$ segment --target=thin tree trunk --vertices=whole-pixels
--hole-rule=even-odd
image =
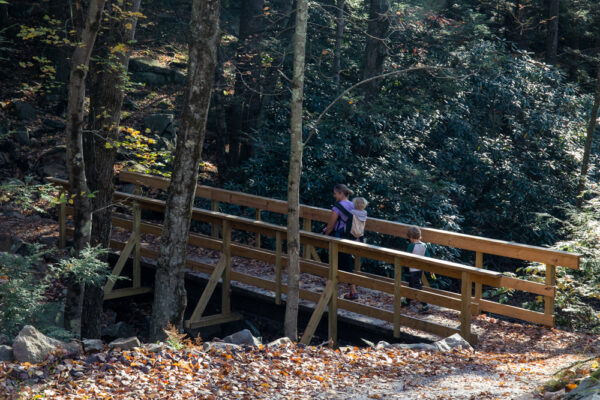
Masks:
[[[597,123],[598,114],[600,107],[600,62],[598,68],[594,100],[587,128],[586,138],[579,182],[577,189],[577,195],[578,195],[576,203],[578,207],[581,207],[583,203],[583,196],[589,167],[589,163],[594,134]]]
[[[66,135],[65,139],[67,150],[67,169],[69,177],[70,191],[74,206],[74,249],[77,255],[89,242],[91,233],[91,202],[88,196],[90,192],[86,180],[82,137],[84,112],[85,82],[90,59],[100,25],[105,2],[104,0],[90,0],[84,27],[78,29],[78,42],[71,59],[70,76],[68,88],[68,97]],[[84,293],[83,287],[71,280],[68,284],[65,306],[65,326],[79,335],[81,324],[80,320]],[[83,13],[81,1],[77,1],[78,15]]]
[[[84,135],[84,149],[86,172],[89,188],[96,195],[92,200],[93,213],[92,220],[91,243],[105,248],[109,247],[112,226],[111,222],[112,210],[111,204],[114,191],[113,179],[116,156],[116,148],[110,145],[118,138],[122,104],[125,94],[125,87],[130,54],[127,45],[134,39],[137,20],[136,16],[139,11],[141,0],[126,0],[121,9],[124,13],[130,13],[128,17],[121,15],[115,15],[115,20],[106,35],[100,54],[95,55],[101,60],[92,63],[90,70],[90,111],[88,129],[90,133]],[[101,319],[103,300],[103,288],[98,286],[86,286],[82,317],[82,335],[87,338],[99,338],[101,334]],[[118,44],[126,44],[122,51],[110,52]]]
[[[299,194],[302,165],[303,142],[302,131],[303,98],[304,80],[305,57],[308,11],[308,0],[297,0],[295,37],[294,38],[292,90],[290,128],[290,163],[288,181],[287,249],[288,259],[288,271],[285,321],[284,325],[285,335],[293,341],[297,341],[297,327],[299,292],[299,276],[300,272],[299,263],[300,238],[299,233]]]
[[[171,182],[169,187],[156,273],[152,321],[150,335],[152,340],[165,338],[164,329],[169,322],[181,330],[183,323],[183,317],[187,302],[184,281],[184,270],[191,213],[197,182],[199,164],[205,135],[206,123],[217,60],[217,48],[220,2],[216,0],[194,0],[192,6],[188,72],[181,126],[178,134]]]
[[[559,0],[549,0],[549,13],[548,18],[549,18],[547,26],[546,61],[549,64],[555,65],[557,60],[558,33],[559,25]]]
[[[344,12],[345,0],[337,0],[336,37],[334,56],[334,83],[338,88],[340,81],[341,63],[342,41],[343,43],[344,27],[345,23],[344,18]]]
[[[387,52],[385,41],[388,31],[390,23],[389,16],[389,4],[388,0],[370,0],[370,7],[369,20],[367,28],[367,36],[363,66],[363,79],[367,79],[381,74],[383,70],[383,66]],[[381,85],[381,80],[373,80],[364,86],[367,95],[374,95],[379,89]]]

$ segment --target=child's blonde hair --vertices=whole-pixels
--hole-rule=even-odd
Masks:
[[[416,226],[412,226],[408,228],[407,233],[407,237],[410,239],[417,239],[417,240],[421,239],[421,230]]]
[[[367,207],[368,203],[368,202],[365,198],[361,197],[357,197],[352,200],[352,201],[354,208],[358,210],[363,210]]]

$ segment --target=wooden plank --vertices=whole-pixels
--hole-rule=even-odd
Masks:
[[[581,255],[539,247],[457,233],[448,231],[428,228],[421,228],[423,240],[432,243],[473,251],[554,265],[559,265],[570,268],[578,269]],[[260,208],[267,211],[283,214],[287,213],[287,203],[284,201],[203,186],[198,186],[196,196],[252,207]],[[398,237],[405,237],[409,225],[390,221],[368,218],[365,230]],[[163,189],[169,186],[165,179],[142,174],[127,172],[121,172],[120,179],[125,181]],[[300,211],[300,217],[323,222],[327,222],[331,210],[302,205]]]
[[[231,287],[230,283],[231,275],[231,227],[229,221],[223,219],[222,230],[223,241],[222,244],[222,252],[225,265],[222,280],[222,300],[221,302],[222,308],[221,312],[226,315],[230,314],[231,308],[230,301]]]
[[[555,297],[553,292],[552,295],[545,296],[544,301],[544,314],[549,317],[550,316],[554,316],[555,308]],[[546,274],[545,278],[546,284],[552,286],[556,285],[556,267],[553,265],[546,264]],[[552,326],[554,326],[554,321],[552,321]]]
[[[544,296],[554,297],[556,290],[555,286],[525,280],[511,277],[503,276],[498,287],[504,287],[527,292]]]
[[[150,293],[153,291],[152,288],[146,287],[139,287],[137,288],[130,288],[116,289],[112,290],[107,294],[104,295],[104,300],[109,300],[126,297]]]
[[[303,225],[302,229],[305,231],[310,232],[312,231],[312,222],[311,220],[307,218],[303,218]],[[302,254],[304,258],[310,259],[311,257],[311,250],[312,246],[305,244],[303,248]]]
[[[482,297],[482,283],[480,282],[475,282],[475,289],[474,294],[475,300],[478,304],[479,303]],[[483,253],[479,252],[476,252],[476,259],[475,264],[476,268],[483,268]]]
[[[315,248],[316,247],[310,246],[311,258],[316,261],[321,262],[321,259],[318,253]]]
[[[195,329],[227,323],[242,320],[244,316],[236,312],[231,314],[220,314],[203,317],[197,321],[193,321],[189,320],[185,321],[186,328],[191,329]]]
[[[275,300],[276,304],[281,304],[281,290],[282,268],[282,242],[281,233],[277,231],[276,236],[276,250],[275,273],[275,285],[276,283]]]
[[[210,277],[208,282],[197,304],[189,321],[194,322],[199,321],[217,285],[219,280],[223,274],[226,266],[225,258],[226,257],[222,256],[213,272]]]
[[[261,248],[261,235],[258,231],[256,234],[255,244],[257,248]],[[258,221],[262,221],[262,211],[261,209],[257,209],[256,212],[256,220]]]
[[[400,317],[401,313],[402,301],[402,278],[401,276],[402,266],[399,259],[396,258],[394,262],[394,307],[393,330],[393,334],[395,338],[400,338]]]
[[[462,337],[466,340],[470,342],[471,340],[471,303],[472,285],[470,273],[466,272],[462,272],[461,287],[461,314],[460,333]]]
[[[219,237],[219,225],[215,223],[214,223],[212,224],[211,225],[211,236],[214,237]],[[217,212],[219,211],[219,202],[212,199],[211,204],[211,210]]]
[[[300,342],[305,345],[309,345],[311,340],[322,317],[324,311],[326,307],[330,302],[332,297],[338,297],[333,295],[334,291],[337,291],[336,286],[333,281],[329,281],[326,286],[325,290],[322,294],[312,314],[308,324],[304,332]],[[331,311],[327,314],[331,314]]]
[[[66,204],[62,201],[58,206],[58,211],[59,233],[59,249],[65,248],[66,244]],[[61,190],[58,198],[65,192]]]
[[[135,237],[135,243],[133,263],[133,287],[137,288],[141,287],[141,271],[140,262],[141,240],[140,230],[141,216],[141,209],[138,203],[134,201],[133,208],[133,234]],[[136,190],[139,190],[139,186]]]
[[[136,242],[135,235],[131,235],[126,244],[119,257],[110,276],[119,277],[126,262],[133,249]],[[105,296],[109,294],[112,290],[116,282],[116,279],[111,279],[109,278],[104,288],[104,292]]]
[[[548,315],[538,312],[495,302],[487,300],[480,300],[480,310],[509,317],[518,319],[529,322],[552,327],[554,324],[554,315]]]
[[[333,287],[333,293],[329,301],[328,310],[328,328],[329,338],[332,342],[334,346],[337,346],[338,334],[337,302],[338,296],[338,245],[334,242],[330,242],[329,255],[329,279],[328,283],[332,283]]]

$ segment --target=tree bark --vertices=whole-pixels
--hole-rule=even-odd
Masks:
[[[370,0],[370,6],[369,19],[367,29],[367,36],[363,66],[363,79],[367,79],[374,76],[380,75],[383,71],[383,66],[387,53],[387,49],[385,41],[388,31],[390,23],[389,16],[389,4],[388,0]],[[381,80],[375,80],[368,83],[364,86],[365,91],[368,96],[376,94],[379,90],[381,85]]]
[[[296,25],[294,38],[293,63],[293,74],[291,96],[290,139],[290,163],[288,179],[288,200],[287,233],[288,272],[285,320],[284,325],[285,335],[293,341],[297,341],[297,327],[299,292],[299,276],[300,272],[299,263],[300,236],[299,215],[299,194],[302,165],[303,144],[302,131],[303,98],[304,80],[305,57],[308,11],[308,0],[297,0],[296,19]]]
[[[73,201],[74,209],[74,248],[76,255],[89,243],[91,232],[91,202],[88,196],[90,192],[86,180],[82,137],[84,112],[85,82],[90,59],[100,25],[105,2],[104,0],[90,0],[89,2],[84,26],[78,29],[78,44],[73,53],[71,60],[70,75],[68,89],[68,98],[66,132],[65,142],[67,149],[67,169],[69,177],[70,191],[70,197]],[[80,321],[83,302],[83,288],[72,280],[68,283],[65,307],[65,325],[67,329],[73,329],[78,336],[81,325]],[[83,13],[81,1],[77,0],[78,13]]]
[[[345,0],[337,0],[336,37],[334,55],[334,83],[339,89],[341,66],[341,56],[345,22],[344,19],[344,14]]]
[[[191,28],[191,41],[189,47],[188,73],[180,131],[178,133],[172,176],[169,188],[155,280],[155,287],[152,320],[150,334],[151,340],[158,340],[165,337],[164,330],[169,322],[181,330],[183,323],[183,316],[187,303],[184,282],[184,270],[191,213],[197,182],[198,170],[205,134],[206,122],[214,79],[215,68],[217,60],[217,48],[220,2],[216,0],[194,0],[192,5]]]
[[[137,20],[135,13],[139,12],[141,0],[127,0],[121,7],[122,12],[131,13],[128,17],[121,15],[113,15],[114,19],[96,56],[100,60],[92,63],[90,70],[90,110],[88,128],[89,133],[83,136],[86,173],[89,188],[96,196],[91,200],[93,209],[91,239],[92,245],[98,245],[108,249],[110,241],[112,208],[114,166],[116,159],[116,148],[111,145],[118,138],[122,104],[125,94],[125,89],[130,53],[126,46],[123,51],[111,52],[111,49],[120,44],[128,44],[134,39]],[[82,335],[87,338],[99,338],[101,334],[101,319],[103,300],[103,288],[98,286],[86,286],[82,317]]]
[[[547,27],[546,62],[549,64],[555,65],[557,60],[557,55],[559,20],[559,0],[549,0],[549,11]]]
[[[583,203],[583,197],[589,166],[589,162],[593,140],[595,129],[597,124],[598,114],[600,107],[600,64],[599,62],[597,74],[596,87],[593,104],[587,128],[586,138],[584,148],[580,177],[577,189],[577,198],[576,203],[578,207],[581,207]]]

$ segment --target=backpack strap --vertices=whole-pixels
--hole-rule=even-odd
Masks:
[[[351,222],[353,217],[353,214],[348,211],[342,204],[338,202],[334,202],[334,207],[338,208],[347,218],[348,219],[346,220]]]

